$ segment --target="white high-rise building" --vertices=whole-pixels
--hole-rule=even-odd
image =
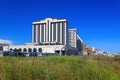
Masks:
[[[40,45],[45,44],[47,45],[48,43],[48,45],[51,44],[63,45],[67,45],[67,39],[68,41],[67,37],[68,38],[67,30],[68,32],[68,27],[66,19],[59,20],[50,18],[46,18],[45,20],[42,20],[38,22],[33,22],[32,37],[32,42],[38,44],[42,44]]]

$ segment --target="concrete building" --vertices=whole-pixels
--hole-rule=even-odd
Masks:
[[[9,44],[1,43],[0,44],[0,57],[4,56],[3,55],[3,52],[2,51],[4,50],[4,46],[9,46]]]
[[[76,48],[77,49],[79,54],[82,54],[82,50],[83,50],[82,46],[83,42],[81,38],[80,38],[78,34],[77,36],[77,29],[70,29],[68,30],[69,40],[68,38],[69,42],[69,47]]]
[[[32,31],[33,29],[32,34],[33,32],[32,38],[32,42],[36,44],[42,44],[40,45],[44,44],[42,45],[46,44],[47,45],[52,44],[67,45],[68,35],[67,33],[68,27],[66,19],[59,20],[50,18],[47,18],[47,19],[39,21],[40,22],[33,22],[33,27]]]
[[[83,51],[82,49],[82,55],[93,55],[94,53],[94,47],[88,47],[86,44],[82,43],[82,47]]]
[[[45,54],[43,53],[48,53],[61,55],[78,54],[81,47],[80,47],[82,42],[78,35],[77,36],[77,31],[76,29],[72,29],[68,30],[68,23],[66,19],[61,19],[61,20],[49,18],[47,18],[45,19],[37,22],[33,22],[32,27],[32,43],[26,43],[26,45],[17,45],[19,46],[15,45],[11,46],[7,47],[9,46],[4,47],[4,51],[7,51],[18,50],[22,52],[39,52]]]
[[[77,44],[77,48],[79,52],[80,55],[84,54],[81,52],[83,52],[83,48],[82,44],[83,46],[83,41],[82,40],[79,36],[78,34],[77,37],[77,42],[76,40]]]
[[[77,48],[77,30],[75,29],[70,29],[68,30],[69,40],[69,46],[72,47]]]
[[[0,51],[3,51],[3,47],[5,46],[9,46],[9,44],[0,43]]]

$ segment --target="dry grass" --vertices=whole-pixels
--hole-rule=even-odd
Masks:
[[[50,56],[48,57],[12,57],[1,57],[0,60],[0,80],[120,80],[120,60],[118,57],[112,58],[113,57],[95,56],[89,57],[71,56]]]

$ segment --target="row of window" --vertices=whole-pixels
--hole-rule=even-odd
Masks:
[[[17,48],[14,49],[10,48],[10,51],[16,51],[23,52],[21,51],[26,52],[42,52],[42,49],[40,48],[36,49],[38,48],[32,48],[34,49],[30,48],[27,48],[29,49],[25,48],[21,49],[22,48],[16,49]]]

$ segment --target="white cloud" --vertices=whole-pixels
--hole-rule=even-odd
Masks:
[[[0,43],[4,44],[8,44],[12,45],[13,42],[10,40],[8,40],[0,39]]]

